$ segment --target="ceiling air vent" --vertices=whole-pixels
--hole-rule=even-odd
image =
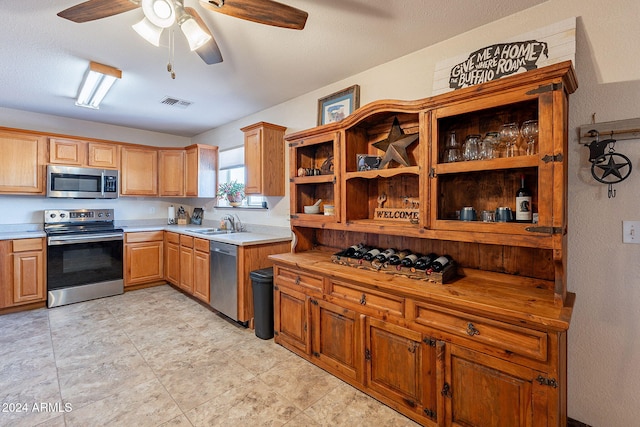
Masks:
[[[163,104],[174,107],[178,108],[185,109],[190,106],[193,102],[178,99],[166,96],[166,97],[161,100],[161,104]]]

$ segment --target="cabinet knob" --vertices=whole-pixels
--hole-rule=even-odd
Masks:
[[[360,304],[362,305],[366,305],[366,295],[364,294],[363,293],[360,300]]]
[[[297,285],[299,285],[301,280],[300,276],[297,276],[294,283]]]
[[[479,330],[477,330],[473,324],[474,323],[469,322],[467,326],[467,330],[466,331],[469,336],[473,336],[478,335],[480,334]]]

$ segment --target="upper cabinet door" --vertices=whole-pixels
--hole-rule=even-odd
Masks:
[[[151,196],[158,196],[158,155],[156,149],[148,148],[123,147],[121,154],[121,195]]]
[[[0,138],[0,180],[0,193],[27,194],[45,195],[46,137],[27,133],[4,131],[0,131]]]
[[[112,169],[117,169],[119,165],[119,158],[120,146],[116,144],[89,142],[88,145],[88,166]]]
[[[241,129],[245,134],[245,194],[260,194],[266,196],[285,196],[284,133],[285,127],[262,122]]]
[[[159,160],[159,196],[185,196],[185,150],[161,150],[158,152]]]
[[[60,164],[82,166],[86,165],[87,155],[87,143],[84,141],[68,139],[54,138],[49,138],[49,162],[53,164]]]

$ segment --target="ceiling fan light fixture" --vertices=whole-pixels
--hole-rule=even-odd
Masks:
[[[142,0],[142,8],[145,16],[150,22],[159,27],[163,28],[167,28],[173,25],[176,21],[176,15],[175,6],[173,0]]]
[[[145,17],[142,20],[132,26],[133,29],[143,38],[150,43],[157,47],[160,46],[160,40],[163,28],[159,27],[155,25]]]
[[[211,35],[201,28],[194,18],[190,15],[185,13],[180,18],[179,23],[180,27],[188,42],[191,51],[197,50],[212,39]]]
[[[115,82],[116,80],[121,78],[122,74],[121,70],[106,65],[91,61],[87,72],[81,85],[75,105],[95,109],[99,109],[99,105]]]

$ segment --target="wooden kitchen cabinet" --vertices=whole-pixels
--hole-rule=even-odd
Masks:
[[[47,149],[45,136],[23,132],[0,129],[0,174],[0,193],[11,194],[44,195],[46,182],[45,171]]]
[[[285,196],[285,179],[284,133],[287,128],[264,122],[260,122],[240,129],[244,132],[245,194],[259,194],[265,196]]]
[[[103,143],[90,141],[88,144],[88,158],[87,165],[91,167],[111,169],[118,169],[120,164],[120,145],[113,143]]]
[[[218,146],[196,144],[186,147],[185,152],[185,193],[187,197],[201,197],[212,198],[216,197],[217,188],[218,184],[217,180],[218,176]]]
[[[165,232],[164,237],[164,267],[165,269],[164,276],[167,281],[172,284],[178,286],[180,278],[180,256],[179,233]]]
[[[121,167],[120,174],[121,182],[120,189],[121,195],[134,196],[158,196],[158,154],[155,148],[147,147],[149,148],[123,146],[121,150]]]
[[[71,165],[81,167],[90,167],[112,169],[117,169],[119,166],[119,157],[120,145],[115,143],[88,141],[83,140],[58,137],[49,137],[49,163],[54,164]]]
[[[321,299],[311,298],[311,351],[315,363],[319,366],[339,377],[345,377],[354,381],[363,382],[363,365],[364,361],[362,347],[363,328],[365,316],[335,304],[330,303]]]
[[[281,286],[276,283],[274,290],[274,341],[279,344],[299,354],[308,355],[310,352],[310,343],[311,341],[309,324],[310,320],[310,297],[301,292],[287,287]]]
[[[289,171],[290,175],[290,205],[291,219],[297,224],[316,224],[341,222],[341,185],[337,177],[336,171],[340,168],[340,156],[336,156],[340,149],[341,132],[330,131],[316,135],[306,136],[289,141],[290,159]],[[304,206],[312,205],[321,198],[321,211],[324,215],[304,214]],[[334,205],[334,213],[325,212],[325,205]]]
[[[189,294],[193,295],[194,285],[193,262],[194,260],[193,237],[184,235],[180,235],[180,279],[178,285],[180,288]]]
[[[210,246],[209,241],[204,239],[194,238],[194,244],[193,267],[193,285],[194,283],[193,295],[197,298],[206,303],[210,303],[210,254],[209,256]]]
[[[158,150],[159,174],[159,196],[185,196],[185,151],[180,149],[174,150]]]
[[[210,303],[209,262],[209,240],[197,238],[172,232],[165,232],[164,240],[165,246],[165,273],[165,280],[206,303]]]
[[[566,426],[567,381],[566,377],[567,335],[576,295],[566,290],[568,98],[578,88],[570,61],[463,89],[415,101],[376,101],[357,110],[342,121],[288,135],[290,164],[291,226],[297,238],[292,253],[273,256],[280,297],[275,302],[280,322],[288,325],[285,337],[275,341],[424,425],[479,427],[498,426]],[[367,268],[366,262],[357,269],[333,256],[342,249],[361,242],[369,246],[450,255],[455,261],[455,277],[443,284],[426,277],[422,280]],[[461,144],[466,136],[500,130],[504,123],[534,119],[539,123],[538,154],[450,163],[443,162],[448,134],[453,131]],[[350,332],[350,320],[365,317],[359,359],[364,360],[363,379],[342,374],[340,364],[314,354],[317,338],[305,346],[290,343],[305,343],[303,332],[333,327],[340,342],[325,343],[334,359],[345,359],[345,330]],[[472,205],[478,213],[505,205],[515,210],[515,193],[522,175],[532,194],[532,208],[538,223],[459,221],[455,212]],[[406,148],[407,166],[395,161],[382,168],[361,168],[357,154],[384,157],[385,140],[400,133],[414,139]],[[318,198],[335,203],[335,216],[305,215],[301,209]],[[330,176],[298,174],[298,169],[313,169],[333,149],[334,169]],[[345,313],[343,319],[312,315],[327,302],[333,313]],[[308,286],[312,277],[320,286]],[[392,214],[406,210],[411,216]]]
[[[32,303],[46,302],[46,285],[45,276],[46,272],[45,251],[45,242],[43,238],[32,238],[30,239],[21,239],[0,241],[0,266],[2,270],[0,277],[0,309]]]
[[[163,231],[152,231],[150,232],[139,232],[125,233],[125,239],[124,248],[125,252],[124,267],[124,287],[146,284],[150,284],[163,281],[164,277],[163,252]]]
[[[547,395],[557,393],[556,389],[543,384],[547,378],[544,374],[521,365],[494,359],[481,353],[453,345],[448,347],[445,380],[442,391],[449,420],[446,426],[529,427],[551,425],[546,421],[554,415],[548,413],[548,402],[555,400]],[[482,390],[482,392],[474,395],[466,390]]]
[[[49,138],[49,163],[54,164],[72,165],[80,167],[86,165],[87,159],[87,144],[85,141],[60,138]]]

